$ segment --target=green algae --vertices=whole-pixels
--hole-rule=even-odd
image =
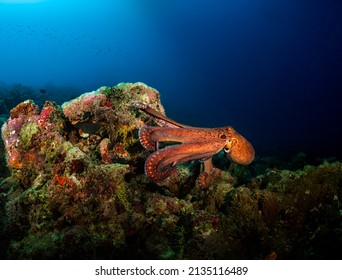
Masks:
[[[70,150],[74,148],[70,142],[68,141],[64,142],[58,141],[54,139],[51,139],[51,141],[49,145],[45,150],[40,152],[40,153],[45,155],[46,160],[50,163],[51,163],[55,162],[60,155],[69,154],[69,158],[71,158],[70,153],[71,155],[71,151]]]
[[[35,123],[28,123],[27,125],[22,128],[19,134],[19,138],[24,148],[27,149],[31,144],[32,146],[32,142],[31,142],[35,135],[40,132],[38,125]]]
[[[125,184],[124,182],[119,182],[116,186],[116,193],[115,191],[116,196],[120,202],[124,207],[126,211],[129,211],[130,209],[130,205],[127,198]]]
[[[66,155],[64,161],[67,162],[71,162],[75,160],[89,160],[87,155],[77,147],[71,147],[71,148],[67,150]]]
[[[50,201],[51,199],[51,193],[47,191],[46,187],[39,189],[28,189],[25,194],[27,196],[27,200],[30,202],[31,206],[28,216],[29,216],[29,220],[31,227],[31,232],[37,232],[35,231],[45,232],[50,230],[53,228],[53,224],[51,224],[51,220],[53,220],[53,215]]]

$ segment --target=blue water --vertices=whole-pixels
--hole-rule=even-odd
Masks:
[[[104,85],[110,86],[122,82],[143,82],[159,90],[168,115],[178,121],[192,125],[212,127],[230,125],[234,127],[254,144],[257,154],[291,156],[302,151],[318,157],[342,156],[341,103],[339,99],[342,93],[342,1],[338,0],[166,0],[27,0],[0,0],[0,81],[42,87],[49,83],[59,86],[73,86],[87,92]]]

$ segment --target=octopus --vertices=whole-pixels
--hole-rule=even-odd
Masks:
[[[231,161],[243,165],[248,165],[254,160],[255,152],[253,146],[231,126],[216,128],[204,128],[188,126],[177,122],[167,117],[144,103],[136,102],[134,106],[151,116],[159,126],[144,126],[139,129],[139,139],[141,144],[145,149],[153,151],[145,162],[145,173],[149,179],[155,182],[159,182],[168,178],[174,170],[176,165],[189,161],[198,160],[202,163],[202,170],[199,176],[198,182],[201,188],[206,188],[211,181],[212,156],[223,150]],[[175,143],[159,149],[159,143],[168,142]]]

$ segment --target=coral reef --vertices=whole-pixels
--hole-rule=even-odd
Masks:
[[[144,162],[149,153],[139,144],[137,130],[144,125],[156,125],[152,119],[131,105],[135,102],[142,102],[165,114],[158,91],[141,83],[123,83],[112,87],[102,87],[95,91],[84,94],[59,106],[55,102],[46,101],[41,109],[31,100],[24,101],[11,109],[9,119],[3,120],[2,133],[3,145],[0,149],[6,156],[6,167],[11,172],[3,173],[0,183],[0,257],[4,259],[273,259],[324,259],[341,258],[342,240],[341,196],[342,166],[340,162],[325,162],[317,166],[308,165],[307,159],[301,154],[295,157],[291,164],[268,158],[258,158],[251,166],[245,167],[231,164],[220,154],[214,157],[213,179],[206,190],[197,187],[196,179],[200,171],[200,163],[192,162],[176,166],[176,171],[166,180],[156,183],[149,180],[144,174]]]
[[[5,147],[1,137],[0,138],[0,181],[1,183],[1,179],[6,177],[9,176],[9,171],[6,164],[5,151]],[[0,116],[0,128],[6,121],[7,117],[4,117]]]

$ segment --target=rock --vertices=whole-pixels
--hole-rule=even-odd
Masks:
[[[0,257],[6,259],[261,259],[269,258],[304,259],[340,258],[342,246],[341,237],[342,166],[341,162],[326,162],[316,167],[306,165],[306,156],[298,155],[292,160],[301,170],[287,170],[279,167],[291,166],[274,158],[258,158],[254,166],[246,167],[232,166],[225,169],[226,160],[221,154],[215,158],[211,184],[204,190],[197,186],[196,181],[200,167],[197,162],[179,165],[168,179],[158,183],[151,182],[144,174],[144,162],[149,154],[139,143],[137,131],[143,125],[156,125],[152,119],[131,105],[135,102],[142,102],[165,114],[158,91],[141,83],[128,83],[110,87],[104,87],[69,101],[60,106],[53,102],[46,101],[41,111],[31,99],[21,103],[11,110],[10,117],[2,126],[3,149],[11,176],[0,182]]]

